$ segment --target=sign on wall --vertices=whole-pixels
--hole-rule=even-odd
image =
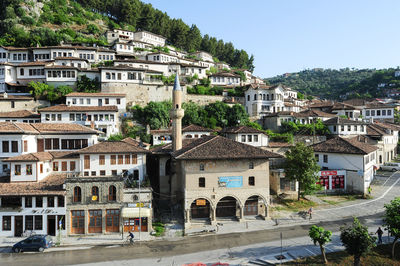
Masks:
[[[242,187],[243,185],[243,177],[241,176],[231,176],[227,177],[220,177],[218,178],[218,182],[220,187],[235,188]]]

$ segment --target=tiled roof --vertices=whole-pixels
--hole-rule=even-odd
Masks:
[[[182,132],[213,132],[213,130],[200,126],[193,124],[186,126],[182,128]]]
[[[97,134],[98,132],[99,131],[95,130],[89,128],[82,125],[70,123],[31,123],[33,124],[29,124],[34,128],[41,134]]]
[[[295,114],[295,112],[291,111],[279,111],[281,112],[269,113],[262,116],[267,117],[272,117],[287,116],[294,116]]]
[[[129,141],[107,141],[103,142],[100,142],[96,144],[82,149],[78,151],[81,154],[89,154],[116,153],[148,153],[149,151],[144,149],[139,146],[133,145],[129,143],[127,142]]]
[[[37,134],[39,133],[32,125],[27,123],[9,122],[0,122],[0,133],[7,134],[19,133],[28,134]]]
[[[19,161],[23,162],[28,161],[47,161],[55,159],[68,158],[78,158],[79,154],[75,151],[51,151],[49,152],[40,152],[24,154],[12,157],[5,159],[2,161],[11,162],[15,162]]]
[[[216,73],[209,76],[212,77],[221,77],[219,76],[228,77],[241,77],[238,75],[233,73],[227,72],[218,72],[220,73]]]
[[[370,136],[381,136],[388,135],[383,128],[376,126],[378,125],[371,124],[367,126],[367,135]]]
[[[162,145],[153,147],[150,149],[151,153],[156,154],[168,154],[172,152],[172,143]],[[182,146],[183,148],[195,141],[199,139],[191,138],[186,138],[182,140]]]
[[[107,111],[118,112],[118,107],[114,105],[100,106],[81,106],[60,104],[61,105],[57,105],[43,108],[38,111],[43,112],[73,112],[77,111],[78,112],[99,111]]]
[[[202,159],[209,160],[213,159],[216,160],[222,159],[220,160],[253,159],[260,159],[279,158],[282,156],[250,145],[245,144],[220,136],[205,136],[194,141],[177,151],[172,153],[173,157],[178,160],[198,160]]]
[[[364,143],[358,141],[357,137],[353,138],[347,138],[335,137],[325,141],[311,146],[315,152],[333,153],[352,154],[360,154],[365,155],[370,153],[378,149],[377,147]]]
[[[63,184],[65,183],[66,177],[66,173],[51,174],[43,180],[38,182],[30,182],[8,183],[0,183],[0,196],[21,196],[50,195],[64,195],[65,191],[63,188]]]
[[[49,61],[35,61],[33,62],[28,62],[18,63],[17,65],[18,67],[31,66],[44,66],[50,63]]]
[[[4,97],[4,93],[0,94],[0,101],[3,100],[7,100],[5,101],[12,100],[34,100],[34,98],[30,96],[24,95],[13,95],[7,94],[7,97]]]
[[[360,110],[360,109],[349,104],[337,102],[336,104],[335,102],[331,109],[332,110]]]
[[[326,125],[363,125],[367,123],[360,121],[356,120],[352,120],[339,117],[334,117],[332,118],[327,120],[323,122]]]
[[[334,102],[330,101],[322,101],[324,102],[319,102],[313,103],[308,106],[311,108],[316,108],[331,107],[334,105]]]
[[[58,60],[69,60],[80,61],[84,61],[88,62],[88,60],[86,59],[84,59],[76,57],[56,57],[53,59]]]
[[[22,110],[18,111],[2,112],[0,112],[0,118],[40,118],[40,114],[37,114],[27,110]]]
[[[366,109],[381,108],[392,108],[395,106],[391,104],[386,104],[378,102],[375,101],[375,102],[366,103],[365,107]]]
[[[139,141],[136,140],[130,137],[128,137],[122,140],[122,141],[134,146],[141,147],[143,148],[146,147],[150,146],[151,144]]]
[[[272,88],[271,86],[264,84],[256,84],[252,83],[252,84],[247,85],[248,89],[263,90],[268,90]]]
[[[73,66],[59,65],[46,65],[45,68],[48,69],[78,69],[78,68]]]
[[[68,94],[67,93],[66,97],[125,97],[126,95],[127,94],[115,93],[89,93],[77,92],[73,92]]]
[[[313,109],[309,109],[298,113],[294,113],[293,116],[298,117],[334,117],[337,115],[328,113]]]
[[[262,131],[251,127],[245,126],[236,126],[232,127],[225,128],[220,132],[223,133],[229,133],[233,134],[244,133],[260,133],[264,134],[266,133]]]
[[[12,157],[2,160],[7,162],[24,161],[45,161],[52,160],[53,158],[53,156],[48,152],[39,152],[35,153],[23,154],[21,155]]]
[[[343,103],[348,104],[354,106],[363,106],[367,103],[369,102],[364,99],[348,99],[350,100],[343,101]]]

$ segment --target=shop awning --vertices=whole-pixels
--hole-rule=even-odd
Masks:
[[[151,217],[151,213],[152,213],[150,208],[140,208],[140,216],[139,213],[139,208],[137,207],[124,207],[122,210],[122,217],[125,218],[132,218],[147,217]]]

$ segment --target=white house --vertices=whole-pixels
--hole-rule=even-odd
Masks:
[[[257,117],[262,116],[268,113],[273,113],[277,112],[284,111],[284,90],[281,85],[271,86],[260,84],[250,84],[245,92],[245,106],[247,113],[251,116]]]
[[[240,76],[236,74],[228,72],[218,72],[218,73],[210,75],[209,77],[211,81],[211,85],[216,86],[240,86]]]
[[[363,117],[367,119],[380,120],[393,122],[394,120],[394,107],[393,105],[378,103],[380,102],[372,102],[370,103],[366,103],[365,107],[362,112]]]
[[[195,139],[210,135],[213,131],[213,130],[196,125],[192,124],[182,128],[182,133],[183,139]],[[161,129],[157,130],[151,130],[150,133],[152,135],[152,139],[153,145],[165,144],[173,142],[172,141],[172,129]]]
[[[361,113],[361,109],[360,109],[349,104],[336,102],[338,103],[334,103],[332,107],[331,108],[330,112],[335,114],[339,116],[345,116],[350,119],[357,119],[360,117]]]
[[[212,55],[204,51],[198,51],[192,54],[192,55],[196,56],[198,59],[203,61],[210,62],[214,62],[213,57]]]
[[[120,112],[126,112],[126,94],[114,93],[89,93],[77,92],[73,92],[66,95],[66,105],[71,106],[116,106]]]
[[[221,132],[224,136],[230,139],[253,146],[258,147],[267,147],[269,142],[269,138],[264,132],[250,127],[244,126],[238,126],[234,127],[224,128]]]
[[[80,149],[97,143],[97,136],[99,132],[84,126],[76,124],[54,123],[50,124],[44,123],[27,123],[5,122],[0,122],[0,140],[1,144],[0,169],[0,176],[3,175],[8,174],[10,169],[9,163],[2,161],[5,159],[30,153],[49,151],[64,151]]]
[[[117,106],[113,105],[95,106],[86,106],[70,105],[60,104],[62,105],[57,105],[40,109],[42,123],[73,123],[82,125],[90,127],[100,131],[104,133],[106,137],[119,133],[119,121],[118,110]]]
[[[363,135],[367,134],[367,126],[368,124],[364,122],[356,120],[352,120],[339,117],[335,117],[328,120],[325,120],[324,123],[328,128],[332,134],[342,136],[354,136]]]
[[[320,175],[320,183],[328,189],[339,189],[353,192],[366,193],[368,188],[374,177],[374,171],[376,168],[376,151],[378,148],[367,143],[359,142],[357,137],[353,138],[347,138],[336,137],[311,146],[314,151],[316,160],[321,167],[321,171],[345,171],[346,175],[331,174],[336,178],[332,178],[327,175]]]
[[[151,44],[156,47],[158,46],[162,47],[165,46],[166,38],[160,35],[155,34],[147,31],[139,31],[134,33],[133,40]]]

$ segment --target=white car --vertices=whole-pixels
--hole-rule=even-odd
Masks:
[[[400,169],[400,163],[395,163],[389,162],[391,163],[386,163],[380,167],[382,170],[391,171],[399,171]]]

